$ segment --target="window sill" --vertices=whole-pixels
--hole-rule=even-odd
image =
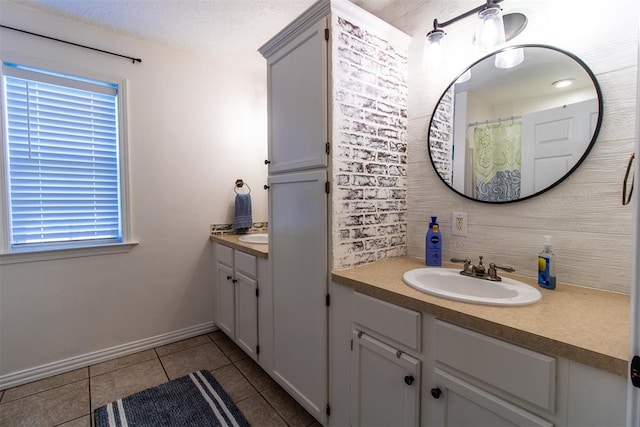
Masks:
[[[130,242],[96,246],[38,251],[0,254],[0,265],[23,263],[54,260],[111,254],[126,253],[139,244],[139,242]]]

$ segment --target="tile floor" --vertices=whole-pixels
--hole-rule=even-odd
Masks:
[[[123,357],[6,390],[0,392],[0,427],[25,426],[91,427],[93,410],[112,401],[185,375],[196,370],[205,369],[210,371],[243,413],[252,426],[320,426],[309,413],[298,404],[234,343],[220,331],[211,333]]]

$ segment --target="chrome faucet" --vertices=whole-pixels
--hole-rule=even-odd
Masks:
[[[501,281],[502,279],[497,273],[498,269],[508,272],[514,272],[515,268],[508,266],[499,266],[494,263],[490,263],[488,269],[485,269],[483,262],[483,256],[479,256],[479,264],[474,266],[469,258],[464,259],[452,258],[450,262],[460,263],[464,263],[463,270],[459,272],[462,275],[493,281]]]

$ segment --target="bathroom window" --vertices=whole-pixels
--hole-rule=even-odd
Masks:
[[[125,175],[123,117],[121,94],[123,83],[104,82],[7,63],[2,63],[3,176],[5,237],[2,252],[11,254],[28,252],[119,245],[127,240],[127,219],[123,214],[126,208],[126,189],[123,185]]]

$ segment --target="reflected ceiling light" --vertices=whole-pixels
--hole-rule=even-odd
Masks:
[[[512,39],[520,33],[527,26],[527,19],[525,15],[520,13],[507,14],[503,16],[502,11],[498,4],[505,0],[487,0],[487,2],[456,17],[441,23],[435,18],[433,22],[433,30],[429,31],[426,36],[428,45],[433,44],[441,45],[445,34],[442,28],[469,16],[477,14],[480,19],[480,25],[475,34],[474,45],[481,49],[489,49],[500,45]]]
[[[467,69],[455,82],[455,84],[460,84],[470,80],[471,76],[471,69]]]
[[[556,88],[563,88],[572,85],[575,80],[576,79],[570,78],[569,79],[565,79],[556,81],[552,83],[552,87],[553,86]]]
[[[497,54],[495,58],[495,68],[506,69],[515,67],[523,62],[524,58],[524,48],[509,48]]]

